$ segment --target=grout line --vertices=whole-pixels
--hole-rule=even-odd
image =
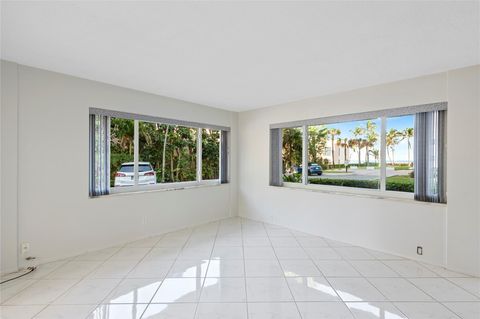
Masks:
[[[299,240],[300,236],[295,235],[290,229],[282,226],[277,227],[290,231],[292,239],[297,242],[299,248],[307,255],[308,259],[290,258],[284,260],[308,260],[313,263],[316,269],[322,274],[317,277],[322,276],[332,288],[339,298],[339,301],[332,302],[342,302],[353,316],[353,313],[346,303],[373,302],[375,301],[345,301],[339,296],[337,291],[331,284],[328,278],[362,278],[375,288],[386,299],[377,301],[391,304],[400,313],[404,313],[395,305],[398,303],[426,303],[439,304],[448,311],[460,317],[458,313],[448,307],[447,304],[452,303],[465,303],[470,302],[479,303],[480,299],[477,295],[469,291],[452,281],[453,277],[445,277],[415,261],[410,259],[401,259],[404,261],[412,261],[422,267],[426,268],[439,276],[437,277],[405,277],[391,267],[385,262],[391,259],[379,259],[376,255],[370,254],[368,249],[358,246],[345,246],[348,247],[356,247],[362,249],[368,254],[372,256],[372,259],[348,259],[339,253],[340,247],[324,238],[316,235],[308,235],[307,237],[319,238],[325,241],[326,245],[318,248],[330,248],[338,254],[341,259],[329,260],[332,261],[344,261],[359,273],[357,276],[331,276],[327,277],[321,270],[312,257],[307,251],[308,248],[316,248],[318,247],[304,247]],[[75,278],[71,279],[67,278],[46,278],[62,267],[72,262],[83,262],[83,260],[78,260],[74,257],[65,260],[42,276],[37,279],[33,278],[26,278],[26,280],[32,280],[33,282],[20,290],[3,302],[2,305],[9,306],[4,304],[33,285],[41,281],[56,280],[67,280],[76,281],[72,286],[55,298],[52,302],[41,306],[45,306],[35,314],[38,315],[57,300],[69,293],[75,287],[84,280],[89,279],[119,280],[117,284],[113,287],[99,303],[93,303],[88,305],[93,307],[87,316],[92,314],[93,311],[106,300],[109,295],[132,273],[139,264],[146,260],[147,256],[156,248],[165,248],[155,246],[162,240],[172,232],[160,235],[157,241],[150,247],[127,247],[131,242],[122,245],[112,247],[113,253],[104,260],[98,260],[99,264],[80,278]],[[179,258],[183,250],[191,243],[192,237],[196,230],[206,225],[216,226],[215,235],[207,238],[213,237],[213,243],[211,248],[205,275],[200,279],[202,283],[200,289],[199,299],[195,301],[194,319],[198,314],[198,309],[208,273],[210,269],[214,250],[218,240],[223,220],[233,220],[237,221],[231,225],[240,225],[240,236],[243,258],[242,258],[244,270],[243,274],[245,290],[246,301],[225,301],[207,302],[210,303],[237,303],[246,304],[247,318],[250,318],[248,303],[292,303],[289,301],[248,301],[245,249],[245,245],[244,241],[247,227],[249,220],[244,218],[233,219],[227,218],[222,220],[211,222],[191,228],[190,227],[176,231],[188,230],[188,235],[181,247],[176,246],[177,254],[161,282],[151,297],[149,302],[141,303],[146,305],[141,314],[143,316],[166,279],[168,275]],[[145,254],[136,262],[132,268],[123,275],[116,278],[90,278],[88,277],[109,261],[124,248],[130,248],[134,249],[149,248]],[[370,279],[379,278],[386,279],[390,278],[403,279],[428,296],[433,300],[425,301],[393,301],[387,298]],[[446,301],[440,301],[416,285],[412,280],[417,278],[426,279],[442,279],[460,289],[464,292],[473,297],[474,300]],[[367,277],[357,270],[353,263],[358,260],[361,261],[376,261],[399,275],[395,277],[391,276],[386,277],[382,276]],[[265,232],[271,246],[252,246],[255,247],[270,247],[274,253],[277,263],[282,271],[282,275],[268,278],[283,278],[290,292],[300,317],[303,317],[288,282],[288,278],[309,277],[313,276],[285,276],[285,273],[271,238],[290,238],[290,236],[271,236],[267,229],[269,224],[263,222],[255,221]],[[331,302],[333,301],[302,301],[302,303],[312,303]],[[190,304],[194,302],[175,302],[172,303],[185,304]],[[456,277],[454,278],[476,278],[475,277]],[[131,303],[117,303],[114,305],[125,304],[133,304]],[[89,261],[85,259],[85,262],[97,262],[93,260]],[[282,248],[285,247],[281,245],[276,248]],[[250,238],[261,237],[259,236],[248,237]],[[117,260],[127,262],[130,260]],[[262,278],[267,276],[254,276]],[[215,277],[219,279],[228,277]],[[233,278],[242,278],[240,277],[230,277]],[[164,260],[170,262],[173,260]],[[231,258],[237,260],[241,259]]]
[[[193,232],[193,229],[189,228],[184,228],[188,230],[189,230],[188,238],[185,241],[179,250],[177,254],[162,280],[160,284],[152,295],[147,305],[139,318],[142,318],[144,314],[151,304],[155,296],[158,292],[159,290],[162,286],[169,273],[175,264],[181,252],[185,246],[188,242]],[[185,229],[182,229],[175,231],[169,233],[174,233],[179,231],[183,231]],[[167,233],[162,236],[162,237],[157,243],[162,239],[166,237]],[[158,248],[155,246],[154,245],[150,251],[151,252],[154,248]],[[131,270],[127,275],[132,271],[135,267],[131,269]],[[149,253],[148,253],[143,257],[145,258]],[[171,248],[169,247],[160,247],[163,248]],[[176,248],[178,247],[173,247]]]
[[[301,312],[291,288],[285,275],[284,271],[277,254],[274,248],[271,240],[270,235],[265,226],[265,223],[262,222],[263,228],[264,228],[271,246],[271,248],[275,255],[278,264],[282,272],[282,277],[286,285],[287,286],[292,297],[292,299],[295,305],[300,318],[304,318]],[[294,237],[292,233],[292,237],[296,240],[295,235]]]
[[[240,222],[241,240],[242,247],[243,261],[243,274],[245,290],[245,297],[246,303],[247,319],[249,319],[250,315],[249,313],[249,309],[248,302],[249,304],[247,288],[246,271],[245,253],[244,236],[244,229],[243,231],[244,225],[244,219],[242,218]]]
[[[103,265],[109,260],[125,246],[118,246],[118,249],[114,252],[107,258],[103,261],[102,261],[94,268],[89,272],[81,277],[78,281],[65,291],[49,303],[46,306],[42,311],[46,309],[49,306],[54,304],[54,302],[67,294],[82,281],[88,278],[89,274],[90,275]],[[77,256],[75,258],[71,258],[67,261],[44,276],[48,276],[51,274],[55,271],[68,264],[72,262],[83,262],[75,259]],[[50,278],[45,280],[69,280],[67,279],[53,279]],[[93,303],[93,304],[96,308],[100,303],[101,305],[101,300],[99,303]],[[94,308],[93,308],[86,317],[93,311],[96,309]],[[87,262],[96,262],[94,261],[84,261]],[[117,279],[115,278],[109,278],[112,279]],[[71,279],[73,280],[77,279],[76,277],[75,279]],[[121,280],[121,278],[119,282],[120,284]],[[112,290],[114,289],[113,287]]]
[[[203,293],[203,290],[207,276],[210,265],[213,252],[218,234],[219,229],[220,225],[220,221],[216,221],[217,225],[213,243],[212,248],[210,252],[210,256],[208,260],[208,263],[207,268],[205,272],[205,277],[204,275],[202,285],[200,289],[200,293],[197,300],[196,301],[195,309],[193,319],[195,319],[197,316],[198,309],[200,302],[201,297]],[[192,231],[192,235],[193,233],[195,231]],[[205,224],[208,225],[209,223]],[[191,234],[190,237],[191,239]]]
[[[297,241],[301,248],[307,255],[309,259],[317,269],[319,271],[335,293],[339,299],[339,300],[346,308],[351,315],[352,319],[356,317],[355,316],[351,309],[348,306],[345,301],[341,298],[339,294],[328,279],[315,262],[310,255],[303,246],[298,240],[298,239],[295,235],[294,237],[296,241]],[[322,238],[328,246],[328,247],[332,249],[343,259],[343,255],[342,257],[334,248],[330,246],[330,243],[323,238],[318,236],[315,236],[315,238]]]

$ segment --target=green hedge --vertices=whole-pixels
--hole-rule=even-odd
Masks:
[[[379,181],[377,180],[363,180],[341,179],[319,178],[314,178],[316,179],[310,179],[310,183],[313,184],[331,185],[336,186],[354,187],[361,188],[378,189],[379,187]]]
[[[395,176],[387,177],[386,188],[388,190],[394,191],[409,192],[414,192],[414,178],[411,177],[407,175],[403,176]]]
[[[316,184],[337,186],[352,187],[372,189],[379,189],[379,180],[363,180],[341,179],[315,178],[314,179],[310,179],[310,184]],[[408,176],[393,176],[387,178],[386,189],[391,191],[414,192],[414,179]]]

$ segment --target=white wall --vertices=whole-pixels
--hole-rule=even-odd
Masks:
[[[121,243],[203,222],[236,215],[236,136],[237,114],[204,106],[118,87],[15,64],[3,62],[8,68],[18,68],[18,123],[12,122],[9,129],[12,133],[18,126],[18,210],[2,208],[2,217],[18,214],[18,242],[15,246],[2,240],[2,251],[17,252],[20,242],[30,242],[31,248],[29,255],[39,258],[40,262],[75,255],[83,252]],[[115,195],[92,199],[88,197],[88,119],[89,107],[95,107],[228,126],[232,127],[231,160],[231,177],[232,183],[218,186],[172,191],[162,191],[138,194]],[[16,101],[11,100],[5,106],[7,111],[14,110]],[[13,221],[6,220],[2,226],[15,228]],[[16,257],[11,253],[4,257],[8,263]],[[13,92],[11,87],[7,87],[2,85],[2,91]],[[2,154],[6,150],[3,146],[3,122],[2,125]],[[21,255],[19,266],[26,265]],[[15,182],[12,175],[6,182]],[[15,79],[11,78],[5,85],[11,84]],[[2,174],[10,169],[2,167]],[[2,184],[2,197],[6,193]],[[13,162],[14,157],[9,155],[8,159]],[[2,99],[2,116],[4,108]]]
[[[1,253],[0,258],[0,273],[5,272],[11,272],[17,269],[17,208],[17,140],[18,136],[17,131],[17,99],[18,95],[17,86],[17,68],[15,64],[2,62],[0,67],[1,71],[1,110],[0,114],[1,124],[1,167],[0,172],[1,186],[0,197],[1,211],[0,220],[1,224],[0,249]]]
[[[480,170],[476,169],[480,156],[479,145],[470,143],[468,136],[480,136],[479,66],[337,94],[241,113],[234,113],[6,62],[2,61],[1,154],[1,172],[2,272],[15,269],[20,242],[31,242],[30,255],[39,257],[41,261],[57,259],[194,224],[229,216],[241,215],[416,259],[415,249],[418,244],[424,247],[423,261],[445,265],[454,270],[480,275]],[[268,126],[273,123],[427,103],[448,100],[448,205],[432,204],[268,187]],[[220,186],[176,191],[111,196],[92,199],[88,197],[88,108],[92,106],[228,126],[232,126],[231,161],[232,183]],[[26,265],[20,255],[20,266]]]
[[[478,241],[479,237],[479,216],[478,201],[479,179],[473,176],[471,165],[464,165],[461,159],[465,153],[460,152],[468,139],[466,132],[471,130],[473,136],[478,136],[478,101],[472,92],[473,84],[467,83],[480,73],[479,66],[387,84],[240,113],[239,118],[239,194],[239,215],[290,227],[330,238],[409,257],[440,265],[446,265],[452,269],[473,274],[480,274]],[[333,194],[268,186],[269,176],[269,125],[275,123],[399,107],[434,102],[449,101],[448,141],[449,147],[448,207],[444,205]],[[471,146],[466,159],[471,163],[479,163],[478,144]],[[419,244],[424,247],[424,256],[416,256],[416,248]],[[450,145],[457,145],[458,152]]]
[[[480,139],[475,140],[474,136],[480,136],[480,66],[476,68],[465,68],[448,72],[448,99],[449,103],[448,124],[447,176],[448,184],[447,245],[447,264],[454,269],[462,269],[469,273],[476,273],[480,275],[480,173],[479,165],[480,161]]]

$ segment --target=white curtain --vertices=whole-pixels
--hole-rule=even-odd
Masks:
[[[90,117],[90,188],[89,192],[90,196],[95,196],[104,195],[109,193],[110,167],[110,161],[109,157],[110,151],[110,137],[109,135],[110,121],[109,117],[95,114],[91,114]]]
[[[433,111],[431,112],[417,113],[415,117],[415,147],[415,199],[420,201],[446,203],[446,155],[445,151],[446,137],[446,111]]]

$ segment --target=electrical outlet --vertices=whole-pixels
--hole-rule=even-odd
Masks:
[[[423,247],[421,246],[417,246],[417,255],[423,255]]]
[[[21,251],[22,255],[26,254],[30,249],[30,243],[26,242],[23,242],[21,245]]]

